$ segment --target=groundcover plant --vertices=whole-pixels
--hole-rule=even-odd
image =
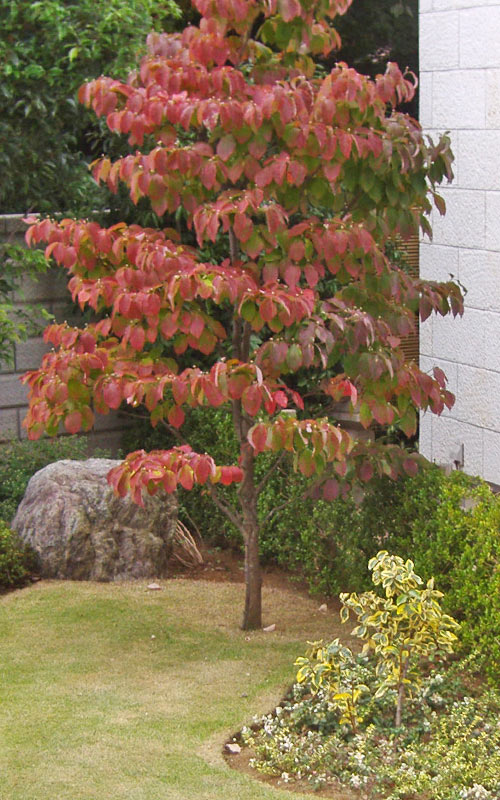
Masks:
[[[48,242],[46,253],[68,269],[73,300],[97,311],[102,319],[81,329],[52,325],[45,336],[58,350],[45,356],[41,369],[27,374],[31,395],[27,425],[32,438],[57,431],[61,421],[70,433],[91,428],[96,414],[126,405],[146,407],[153,424],[164,422],[179,432],[179,445],[167,451],[133,452],[109,477],[117,492],[141,502],[142,493],[202,484],[241,532],[245,545],[246,596],[243,628],[261,626],[258,496],[274,466],[257,482],[254,463],[260,453],[292,454],[295,468],[311,479],[319,496],[330,499],[377,474],[415,473],[418,457],[381,441],[355,441],[325,411],[327,403],[346,400],[357,409],[364,427],[392,425],[407,435],[415,433],[418,408],[439,413],[454,402],[440,368],[430,376],[406,359],[399,343],[415,324],[415,315],[462,313],[462,296],[455,283],[436,283],[410,277],[386,257],[386,243],[396,235],[430,229],[427,217],[433,203],[444,212],[436,187],[452,174],[448,137],[426,141],[417,122],[394,109],[414,95],[414,81],[394,64],[373,80],[340,63],[326,74],[320,60],[340,45],[332,20],[349,9],[350,0],[195,0],[201,21],[178,34],[149,36],[149,53],[126,83],[102,77],[82,87],[79,99],[105,119],[111,131],[126,134],[137,152],[112,162],[105,157],[94,164],[94,178],[116,191],[122,181],[136,202],[145,197],[168,227],[157,230],[119,224],[107,229],[85,221],[37,221],[27,234],[31,243]],[[230,403],[240,451],[237,465],[221,465],[182,439],[185,412],[201,404],[214,407]],[[238,483],[238,507],[230,506],[218,488]]]

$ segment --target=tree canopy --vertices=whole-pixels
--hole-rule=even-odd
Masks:
[[[69,433],[92,427],[96,414],[126,405],[146,408],[154,425],[163,422],[178,432],[179,444],[167,451],[133,452],[109,476],[117,492],[142,502],[142,493],[203,485],[244,536],[246,559],[245,629],[261,626],[257,498],[274,466],[258,483],[254,463],[261,453],[291,454],[295,468],[314,482],[315,489],[328,500],[377,474],[415,473],[419,457],[381,439],[356,441],[316,404],[314,412],[299,390],[297,377],[305,373],[325,402],[347,400],[367,429],[391,424],[409,436],[416,430],[418,408],[440,413],[454,402],[440,368],[428,375],[404,356],[400,341],[415,325],[415,315],[462,313],[462,298],[457,285],[413,278],[391,262],[385,248],[393,236],[430,230],[428,217],[433,201],[442,214],[445,207],[436,187],[452,175],[448,137],[427,141],[416,121],[394,109],[414,95],[414,80],[392,63],[372,80],[340,62],[327,73],[317,70],[316,57],[326,58],[341,42],[332,20],[349,10],[350,0],[194,0],[201,22],[177,34],[150,34],[147,55],[126,82],[102,76],[81,88],[80,97],[114,132],[126,135],[135,152],[113,161],[104,157],[94,164],[94,178],[114,191],[125,183],[134,202],[147,197],[157,215],[175,215],[177,228],[157,230],[121,223],[106,229],[91,221],[35,221],[28,234],[30,243],[47,242],[46,254],[68,269],[73,300],[97,310],[102,318],[80,330],[63,325],[49,326],[45,338],[58,349],[45,356],[41,368],[25,376],[32,395],[27,423],[31,437],[57,432],[62,421]],[[229,404],[240,449],[237,464],[219,464],[182,437],[183,422],[190,408]],[[238,484],[239,509],[227,504],[217,487]]]

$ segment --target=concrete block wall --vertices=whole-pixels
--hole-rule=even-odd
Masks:
[[[50,349],[40,336],[16,344],[13,350],[13,363],[9,365],[0,363],[0,442],[10,439],[26,438],[27,434],[22,425],[26,413],[28,392],[20,380],[20,376],[29,370],[39,368],[43,354]],[[60,322],[65,320],[77,324],[67,287],[67,278],[63,271],[55,269],[43,275],[36,281],[26,281],[23,286],[23,296],[14,298],[14,304],[21,306],[25,303],[43,305]],[[114,453],[119,448],[124,421],[115,411],[105,416],[98,416],[94,431],[88,434],[89,453],[98,448],[106,448]],[[0,242],[8,241],[12,243],[23,244],[26,227],[22,220],[22,215],[2,215],[0,219]]]
[[[421,326],[421,368],[427,370],[438,364],[448,376],[450,389],[456,394],[456,405],[440,417],[425,413],[421,420],[420,448],[424,455],[438,463],[452,463],[463,446],[465,472],[481,476],[492,483],[500,484],[500,0],[420,0],[420,121],[426,132],[433,134],[449,130],[456,159],[454,164],[455,180],[441,192],[446,200],[447,214],[443,218],[434,210],[432,220],[434,240],[421,242],[420,261],[422,277],[447,281],[452,274],[467,288],[465,315],[459,320],[433,317]]]

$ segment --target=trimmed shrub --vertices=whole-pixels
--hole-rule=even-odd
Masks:
[[[26,583],[30,575],[34,570],[36,566],[36,557],[33,551],[27,546],[22,543],[16,533],[9,528],[1,519],[0,522],[0,590],[6,590],[20,586]]]

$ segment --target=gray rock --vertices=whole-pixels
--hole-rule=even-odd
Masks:
[[[225,751],[230,754],[232,755],[236,755],[240,753],[241,751],[241,747],[236,743],[226,743],[225,747]]]
[[[118,498],[106,481],[107,473],[120,462],[115,460],[91,458],[85,461],[64,460],[49,465],[38,472],[31,479],[12,525],[22,539],[36,551],[40,560],[40,572],[43,577],[64,579],[108,581],[121,579],[165,576],[177,519],[177,497],[160,492],[154,496],[144,495],[145,505],[143,509],[128,498]]]

